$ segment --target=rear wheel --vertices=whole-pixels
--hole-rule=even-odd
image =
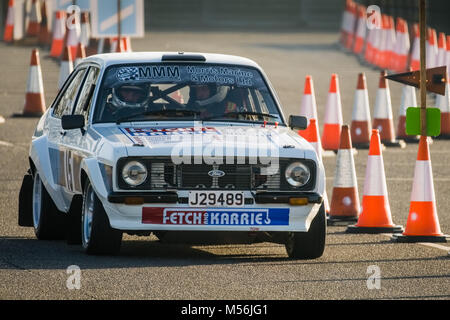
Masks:
[[[83,248],[87,254],[100,255],[114,255],[119,253],[122,239],[122,231],[111,228],[108,217],[90,182],[87,180],[85,185],[83,197],[82,212],[81,235]]]
[[[39,173],[36,171],[33,181],[32,207],[33,225],[36,236],[39,240],[60,240],[65,238],[65,215],[59,211],[42,183]]]
[[[293,232],[289,233],[285,245],[289,258],[296,259],[312,259],[319,258],[324,253],[326,234],[326,216],[323,203],[312,222],[308,231],[309,232]]]

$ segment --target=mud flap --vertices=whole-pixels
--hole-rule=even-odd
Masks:
[[[32,199],[33,195],[33,176],[30,170],[24,176],[19,194],[18,215],[18,222],[19,226],[26,227],[33,227]]]

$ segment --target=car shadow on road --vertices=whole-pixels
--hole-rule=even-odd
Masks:
[[[76,265],[83,269],[97,269],[147,267],[175,267],[200,265],[231,264],[248,262],[255,263],[265,262],[273,263],[285,261],[289,261],[286,254],[280,254],[279,245],[270,243],[259,243],[256,247],[231,244],[218,244],[194,245],[175,243],[164,243],[157,240],[127,240],[123,241],[120,253],[114,256],[97,256],[85,254],[80,245],[67,245],[65,241],[47,241],[21,237],[0,237],[0,269],[20,269],[24,270],[47,269],[64,269],[71,265]]]

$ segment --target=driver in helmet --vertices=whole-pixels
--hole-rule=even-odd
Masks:
[[[219,86],[215,84],[197,84],[190,87],[190,96],[188,104],[201,111],[201,117],[208,117],[214,115],[219,115],[224,113],[224,107],[225,99],[229,91],[229,86]]]
[[[105,106],[105,110],[108,118],[116,119],[118,112],[123,112],[132,111],[127,108],[142,108],[146,107],[149,99],[149,86],[146,84],[141,84],[127,83],[119,86],[113,87],[110,97],[108,97],[107,102]],[[124,114],[121,114],[122,117]]]

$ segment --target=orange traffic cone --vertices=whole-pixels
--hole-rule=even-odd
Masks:
[[[33,49],[32,51],[28,78],[26,91],[26,95],[24,108],[22,114],[14,114],[14,116],[23,117],[39,117],[43,115],[46,110],[44,92],[42,76],[42,73],[40,65],[39,52],[37,49]]]
[[[346,232],[351,233],[388,233],[403,232],[402,226],[397,226],[393,224],[389,202],[384,168],[384,164],[382,156],[382,147],[378,130],[374,129],[372,133],[364,183],[364,187],[361,212],[356,224],[348,227]]]
[[[72,57],[76,56],[79,41],[81,30],[80,25],[80,21],[77,13],[75,12],[74,12],[70,15],[69,16],[68,21],[71,21],[71,24],[66,26],[66,33],[65,46],[69,47]],[[73,18],[70,17],[72,16]]]
[[[48,24],[47,14],[46,5],[46,1],[43,1],[42,4],[41,10],[42,16],[41,20],[39,33],[38,38],[38,43],[43,46],[47,46],[50,45],[51,41],[51,35],[49,31]]]
[[[448,79],[445,85],[445,96],[444,96],[437,94],[436,97],[436,107],[440,109],[441,113],[441,128],[440,135],[435,138],[440,139],[449,139],[450,137],[450,90],[449,81]]]
[[[70,48],[67,45],[64,49],[62,59],[60,66],[59,80],[58,83],[58,89],[62,88],[66,80],[70,74],[73,70],[73,61]]]
[[[113,43],[112,48],[113,46],[114,50],[113,52],[121,53],[126,52],[124,41],[126,39],[121,37],[120,39],[114,39],[112,43]]]
[[[381,142],[387,147],[399,147],[404,148],[406,145],[403,140],[396,140],[395,137],[393,119],[391,100],[390,92],[387,80],[385,79],[386,71],[382,71],[380,75],[379,86],[376,96],[374,112],[373,128],[379,130],[381,138]]]
[[[298,131],[298,134],[311,143],[312,134],[311,129],[311,119],[317,120],[317,108],[315,95],[314,90],[313,80],[311,76],[307,75],[305,79],[304,90],[303,95],[301,101],[300,111],[300,115],[306,117],[310,123],[306,129]],[[318,130],[318,126],[316,126],[316,130]]]
[[[32,0],[32,2],[30,10],[27,19],[28,17],[28,25],[26,31],[26,36],[30,36],[33,37],[38,36],[38,35],[40,31],[40,25],[42,16],[41,15],[41,9],[38,0]]]
[[[82,60],[82,59],[86,58],[86,51],[84,45],[80,42],[77,47],[77,51],[76,56],[74,62],[74,67],[76,67]]]
[[[447,236],[441,233],[437,212],[432,171],[428,141],[426,136],[421,136],[419,144],[417,160],[416,162],[414,176],[409,213],[405,230],[402,235],[393,235],[392,240],[399,242],[447,242]]]
[[[353,52],[358,55],[362,53],[366,36],[367,29],[366,8],[362,5],[357,5],[357,10],[358,16],[356,34],[355,32],[355,37],[353,49]]]
[[[437,65],[435,66],[445,66],[446,64],[447,47],[446,46],[446,38],[445,33],[440,32],[439,34],[438,43]]]
[[[3,40],[6,42],[13,42],[14,38],[14,0],[9,0],[8,7],[6,22],[5,28],[4,31]]]
[[[351,136],[352,142],[354,147],[359,148],[369,148],[370,140],[371,123],[370,116],[369,100],[366,82],[366,78],[364,73],[360,73],[358,76],[357,88],[355,93],[353,109],[351,128]]]
[[[397,29],[396,41],[392,64],[391,69],[397,72],[405,72],[407,68],[408,56],[410,49],[410,39],[408,31],[408,26],[406,21],[402,18],[398,18]]]
[[[356,222],[358,218],[360,208],[356,174],[350,135],[350,131],[347,125],[343,125],[340,140],[340,146],[338,151],[334,183],[328,221],[328,225],[347,224],[350,222]]]
[[[396,40],[395,24],[394,20],[392,16],[387,16],[387,21],[388,25],[386,43],[386,55],[384,63],[386,69],[390,69],[391,71],[393,68],[392,61],[395,60],[396,55],[395,54],[395,46],[397,39]]]
[[[437,67],[437,57],[438,53],[437,44],[437,37],[436,30],[432,28],[428,28],[427,37],[428,35],[428,40],[426,44],[426,64],[427,68],[432,68]]]
[[[322,161],[322,153],[320,141],[318,133],[318,129],[316,123],[316,119],[310,119],[310,123],[309,125],[311,128],[311,132],[310,143],[314,148],[317,154],[319,160]],[[326,214],[328,215],[330,211],[330,207],[326,190],[326,187],[324,193],[323,197],[324,205]]]
[[[419,25],[416,23],[413,28],[414,28],[414,39],[411,54],[410,63],[410,67],[413,71],[421,69],[420,68],[420,32]]]
[[[414,87],[407,85],[403,85],[401,99],[399,114],[397,129],[397,139],[402,140],[409,143],[417,143],[419,140],[419,136],[415,136],[407,135],[406,130],[406,112],[407,108],[412,107],[417,107],[416,89]]]
[[[66,12],[64,11],[56,11],[55,15],[56,19],[54,23],[53,36],[51,48],[50,52],[50,56],[54,58],[58,58],[62,55],[64,48],[64,41],[66,29]]]
[[[341,101],[339,85],[338,78],[337,74],[332,74],[331,79],[330,86],[325,109],[325,113],[324,126],[322,134],[322,146],[324,150],[331,150],[336,152],[339,148],[340,142],[339,140],[341,135],[341,127],[343,122]]]

